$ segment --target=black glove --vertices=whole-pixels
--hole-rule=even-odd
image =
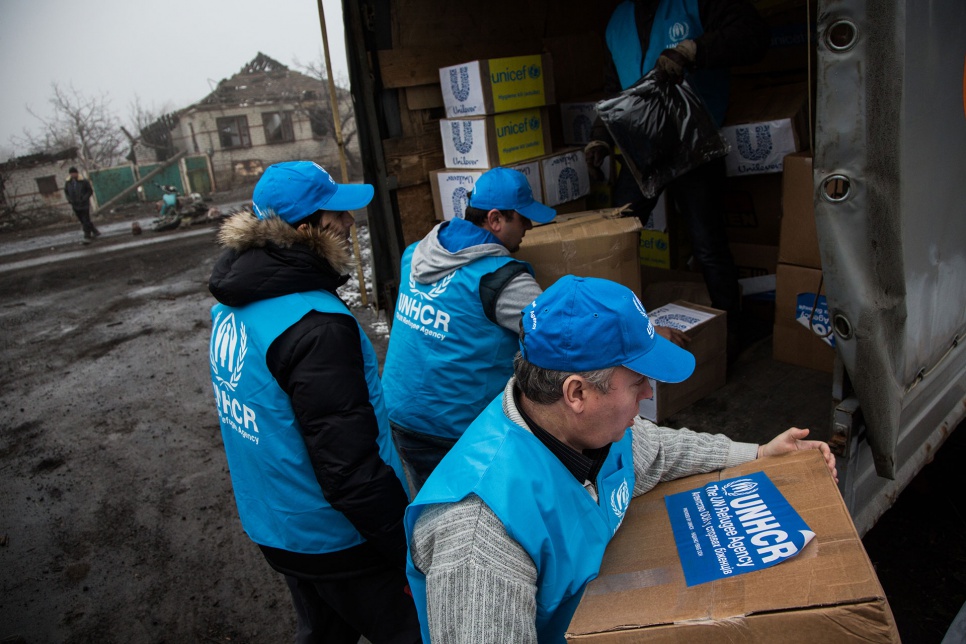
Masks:
[[[656,62],[655,67],[658,71],[659,76],[672,82],[679,83],[683,80],[686,72],[693,68],[697,46],[693,40],[685,40],[678,44],[675,48],[663,50]]]

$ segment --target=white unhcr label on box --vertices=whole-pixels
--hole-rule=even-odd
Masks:
[[[671,303],[654,309],[647,313],[653,325],[673,328],[683,332],[687,332],[699,324],[714,317],[714,313],[690,308]]]
[[[741,176],[768,173],[777,173],[783,171],[783,157],[798,151],[792,119],[724,126],[721,132],[730,145],[731,150],[725,159],[728,176]]]
[[[483,115],[486,109],[481,80],[480,61],[471,62],[439,69],[440,81],[447,117],[461,117]]]
[[[544,190],[544,203],[548,206],[554,206],[578,199],[590,193],[590,185],[589,174],[584,154],[582,149],[541,160],[542,175]]]
[[[444,156],[444,162],[447,168],[474,169],[489,169],[490,164],[486,142],[486,119],[476,119],[458,120],[440,119],[440,127]]]
[[[440,202],[444,221],[462,217],[468,202],[469,194],[472,190],[476,180],[481,176],[482,172],[440,172],[436,177],[438,187],[440,195]]]

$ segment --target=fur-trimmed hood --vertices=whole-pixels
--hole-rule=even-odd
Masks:
[[[232,307],[292,293],[323,289],[333,291],[348,280],[348,274],[353,265],[349,244],[330,232],[312,226],[300,231],[277,217],[258,219],[245,211],[234,215],[224,222],[218,234],[219,244],[227,250],[217,261],[209,281],[209,289],[217,300]]]
[[[326,260],[334,270],[340,274],[347,274],[353,266],[352,257],[348,243],[339,240],[334,234],[316,227],[309,227],[300,231],[278,217],[259,219],[245,212],[239,212],[224,222],[218,234],[218,240],[221,246],[239,253],[254,248],[264,247],[269,241],[282,248],[288,248],[300,244],[306,246],[320,257]]]

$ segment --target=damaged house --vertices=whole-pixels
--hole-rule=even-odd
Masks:
[[[69,148],[53,153],[40,153],[14,158],[0,165],[0,228],[11,223],[18,217],[37,210],[72,213],[64,193],[64,185],[68,175],[67,169],[72,165],[80,166],[77,148]]]
[[[320,80],[292,70],[268,56],[260,53],[234,76],[220,81],[212,93],[197,103],[161,118],[142,130],[135,154],[139,163],[164,160],[184,149],[190,154],[206,154],[210,160],[216,190],[224,190],[255,182],[267,166],[277,162],[300,159],[312,160],[330,168],[339,167],[339,153],[336,141],[327,84]],[[355,123],[351,117],[351,99],[348,90],[338,90],[344,140],[351,141]]]

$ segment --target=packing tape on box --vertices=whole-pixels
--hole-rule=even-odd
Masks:
[[[588,585],[585,592],[586,596],[600,595],[623,592],[630,590],[663,585],[671,583],[675,575],[680,573],[668,567],[663,567],[631,572],[601,576]]]

